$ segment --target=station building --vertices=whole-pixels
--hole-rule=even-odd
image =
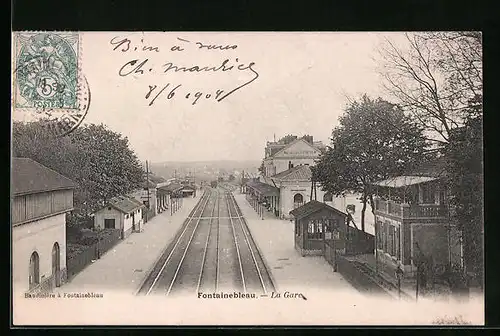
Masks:
[[[55,171],[39,163],[27,158],[12,158],[11,212],[12,232],[12,264],[13,288],[14,292],[34,293],[48,291],[54,287],[58,287],[66,281],[66,214],[73,210],[73,195],[76,185],[69,179]]]
[[[143,203],[132,197],[124,196],[117,196],[119,197],[114,197],[107,202],[104,207],[97,211],[94,215],[94,227],[99,230],[108,229],[120,229],[120,238],[125,239],[133,232],[142,232],[144,222],[142,212],[145,207]]]
[[[299,138],[295,136],[288,136],[276,142],[267,142],[265,150],[265,157],[263,161],[263,171],[261,176],[257,179],[252,179],[247,182],[244,191],[252,197],[256,198],[278,217],[284,219],[291,219],[290,211],[301,206],[312,199],[323,201],[325,192],[319,187],[314,188],[311,181],[312,173],[310,167],[314,165],[316,160],[325,148],[322,142],[318,141],[314,141],[312,136],[306,136]]]

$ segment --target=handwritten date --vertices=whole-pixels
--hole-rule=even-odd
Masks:
[[[191,105],[196,105],[199,99],[214,99],[219,102],[224,92],[223,90],[217,90],[211,93],[200,92],[200,91],[194,93],[192,92],[185,92],[183,93],[178,90],[182,87],[182,83],[175,86],[171,85],[171,83],[168,83],[160,89],[157,85],[149,85],[149,90],[145,97],[146,101],[150,99],[148,106],[152,106],[159,97],[169,100],[175,97],[182,97],[187,100],[190,100]]]

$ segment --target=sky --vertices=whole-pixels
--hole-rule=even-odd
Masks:
[[[87,79],[92,98],[85,123],[104,123],[111,129],[128,137],[131,147],[141,160],[153,161],[262,160],[266,142],[290,134],[300,135],[311,134],[316,139],[329,144],[329,137],[348,101],[347,97],[358,97],[364,93],[374,97],[384,96],[376,69],[376,49],[383,37],[398,34],[364,33],[198,33],[85,32],[81,34],[79,51],[80,74]],[[174,65],[181,67],[217,67],[226,71],[175,71]],[[248,82],[249,83],[218,102],[225,94]],[[226,50],[208,49],[208,45],[227,46]],[[203,94],[193,106],[197,91]],[[179,85],[172,96],[168,100],[168,94]],[[171,51],[175,45],[184,50]],[[223,60],[228,60],[222,69]]]

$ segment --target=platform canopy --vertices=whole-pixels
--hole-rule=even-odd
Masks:
[[[250,188],[256,192],[258,194],[262,196],[279,196],[280,193],[279,188],[273,186],[259,181],[250,181],[246,183],[246,186]]]
[[[388,179],[374,183],[372,184],[375,185],[384,187],[399,188],[419,184],[436,180],[439,178],[427,176],[398,176],[396,177],[388,178]]]
[[[171,183],[171,184],[166,185],[158,188],[158,191],[169,194],[172,194],[178,192],[182,190],[184,186],[180,184],[175,183]]]

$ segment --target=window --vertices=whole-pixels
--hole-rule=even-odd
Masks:
[[[386,252],[393,256],[395,255],[394,232],[394,226],[392,225],[388,225],[388,231],[387,248]]]
[[[126,213],[125,218],[128,219],[129,217],[128,213],[127,215]]]
[[[324,194],[323,199],[324,202],[331,202],[333,201],[333,197],[332,193],[328,192]]]
[[[323,229],[323,221],[321,220],[310,220],[308,226],[308,238],[311,239],[323,239],[324,230]]]
[[[29,288],[30,290],[37,286],[38,285],[40,281],[39,266],[39,256],[37,252],[33,252],[30,259],[29,268]]]
[[[105,219],[104,221],[104,225],[106,229],[114,229],[115,227],[115,219]]]
[[[421,184],[422,202],[424,204],[434,204],[435,202],[435,189],[433,185],[428,183],[426,184]]]
[[[384,231],[383,229],[384,237],[384,243],[383,248],[384,252],[388,253],[389,251],[389,245],[390,247],[389,240],[389,234],[388,234],[390,226],[389,222],[386,222],[384,226]]]
[[[395,238],[396,252],[396,256],[397,260],[401,260],[401,253],[400,236],[400,227],[397,227],[396,229]]]
[[[296,194],[295,194],[293,198],[294,206],[294,208],[301,207],[299,206],[303,205],[303,198],[302,194],[298,194],[300,193]]]
[[[385,223],[382,223],[381,221],[380,225],[381,243],[381,250],[386,250],[386,227]]]
[[[108,210],[111,210],[111,207],[108,207]]]
[[[309,221],[308,226],[308,238],[312,238],[313,234],[314,236],[315,230],[315,226],[313,222],[314,221]]]

